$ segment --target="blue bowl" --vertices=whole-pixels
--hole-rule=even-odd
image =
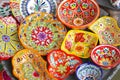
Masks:
[[[102,76],[103,72],[101,68],[91,63],[83,63],[85,64],[81,64],[78,68],[77,67],[76,74],[79,80],[102,80]]]

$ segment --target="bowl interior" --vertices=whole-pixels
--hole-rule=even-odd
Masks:
[[[58,12],[56,13],[58,13],[58,17],[60,20],[62,22],[69,27],[71,27],[76,26],[76,27],[80,26],[84,26],[89,24],[98,18],[99,14],[99,8],[97,3],[93,0],[73,0],[75,1],[71,0],[73,1],[68,0],[64,0],[63,3],[62,1],[58,8]]]
[[[91,55],[92,60],[97,64],[104,67],[114,67],[119,63],[120,59],[120,52],[117,48],[110,45],[100,45],[96,47],[95,47],[92,52]]]

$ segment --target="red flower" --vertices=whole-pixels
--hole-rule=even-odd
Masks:
[[[83,38],[84,33],[76,33],[75,36],[75,42],[80,42],[78,41],[83,42],[85,41],[84,36]]]
[[[69,50],[70,51],[72,44],[73,43],[69,41],[65,41],[65,48]]]

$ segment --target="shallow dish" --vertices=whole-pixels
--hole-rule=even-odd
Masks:
[[[97,45],[98,41],[98,36],[95,34],[91,32],[80,30],[69,30],[65,38],[64,37],[64,41],[62,43],[61,50],[65,51],[67,54],[72,54],[77,56],[81,58],[89,58],[90,56],[90,54],[93,48]]]
[[[19,33],[19,38],[21,42],[24,47],[38,52],[42,55],[46,55],[48,52],[53,50],[54,49],[59,49],[65,36],[67,31],[64,25],[60,22],[56,20],[53,20],[51,16],[53,15],[51,15],[46,13],[40,12],[41,13],[36,13],[31,15],[26,18],[25,19],[21,25],[20,26],[19,31],[18,35]]]
[[[49,54],[48,52],[47,59],[49,63],[49,65],[48,70],[51,75],[59,80],[65,80],[68,76],[74,72],[75,72],[76,68],[82,63],[82,60],[78,57],[73,55],[67,54],[63,51],[61,50],[55,50],[51,51]]]
[[[96,21],[96,20],[99,16],[100,12],[98,4],[94,1],[96,0],[63,0],[63,3],[62,1],[58,7],[57,14],[57,15],[60,21],[68,27],[71,28],[80,29],[84,29],[90,25],[95,21]]]
[[[85,64],[81,64],[78,68],[77,67],[76,74],[79,80],[102,80],[102,73],[103,75],[102,69],[95,65],[88,63],[83,63]]]
[[[55,79],[48,74],[46,63],[42,57],[41,58],[40,54],[37,53],[28,49],[24,49],[20,51],[16,53],[16,54],[12,59],[13,72],[14,76],[18,78],[20,80],[57,80]]]
[[[120,49],[119,51],[116,47],[109,45],[100,45],[96,47],[92,50],[91,54],[91,58],[93,61],[95,63],[101,67],[106,69],[110,69],[115,67],[116,66],[120,63]]]

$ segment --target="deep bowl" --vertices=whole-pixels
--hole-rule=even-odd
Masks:
[[[93,64],[89,63],[85,63],[81,65],[77,68],[76,73],[77,76],[79,80],[101,80],[102,76],[102,72],[103,73],[101,68]]]
[[[110,69],[115,67],[116,66],[120,63],[120,50],[115,47],[111,45],[100,45],[96,47],[92,50],[91,54],[91,58],[93,61],[95,63],[101,67],[106,69]]]
[[[99,16],[100,12],[100,9],[98,5],[95,0],[64,0],[63,3],[62,1],[58,7],[57,14],[59,20],[68,27],[70,28],[79,29],[84,29],[86,28],[96,21],[96,20]]]

